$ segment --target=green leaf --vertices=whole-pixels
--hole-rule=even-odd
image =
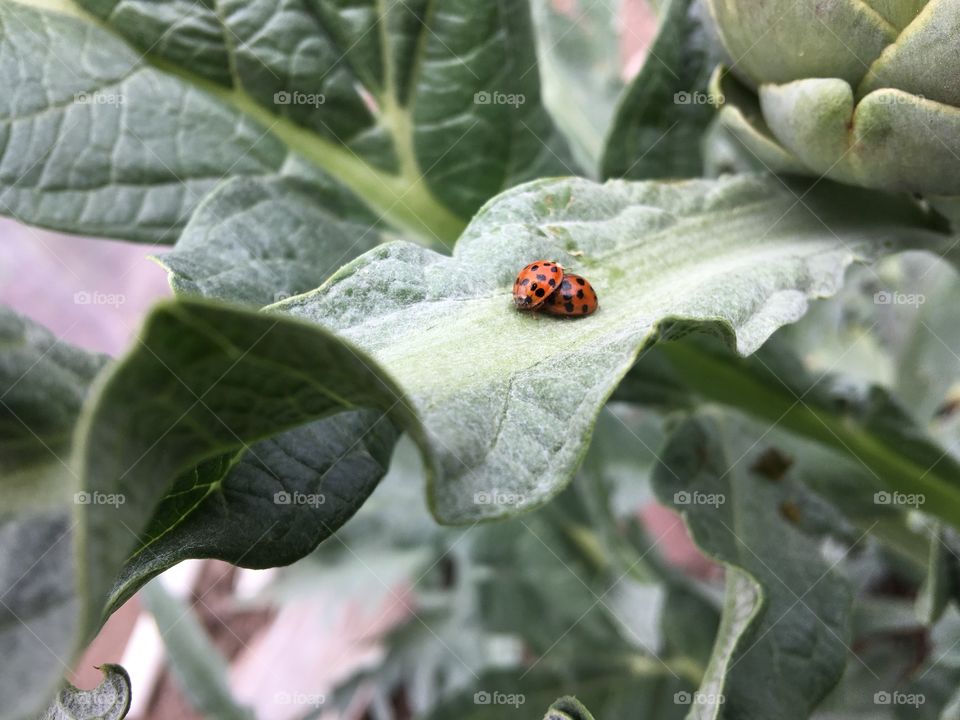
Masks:
[[[772,172],[794,175],[804,175],[809,173],[809,169],[786,149],[781,146],[766,123],[756,94],[725,67],[717,66],[709,83],[709,92],[719,103],[718,121],[722,129],[733,142],[731,151],[734,157],[726,163],[745,164]],[[720,137],[725,137],[721,132]]]
[[[527,179],[566,171],[568,152],[541,105],[527,0],[477,3],[454,0],[439,8],[426,0],[369,0],[346,7],[331,0],[251,4],[231,1],[215,8],[182,0],[160,4],[119,4],[97,0],[21,1],[5,5],[0,20],[4,29],[0,70],[22,91],[7,94],[2,104],[5,162],[0,180],[6,212],[31,223],[80,232],[156,242],[172,242],[199,202],[221,179],[241,175],[273,179],[293,173],[305,162],[335,177],[392,224],[452,243],[469,215],[499,190]],[[61,57],[84,57],[84,63],[66,64]]]
[[[0,103],[0,143],[5,159],[0,176],[0,211],[25,222],[63,230],[150,242],[172,242],[198,202],[226,174],[272,176],[281,171],[287,151],[282,142],[240,111],[142,61],[140,54],[102,28],[73,16],[44,12],[13,2],[0,7],[0,72],[18,92],[4,93]],[[85,59],[68,65],[69,57]]]
[[[238,705],[232,696],[228,682],[228,663],[212,643],[205,630],[194,614],[192,609],[166,591],[158,580],[145,586],[141,595],[148,611],[152,614],[164,643],[171,672],[193,708],[204,717],[213,717],[224,720],[249,720],[254,717],[251,711]]]
[[[661,499],[682,514],[694,539],[705,553],[728,566],[726,603],[711,662],[698,694],[694,696],[690,717],[753,719],[776,717],[785,720],[807,718],[815,706],[839,680],[847,659],[847,634],[851,596],[846,584],[820,554],[818,540],[802,532],[792,522],[791,498],[794,494],[787,479],[771,480],[756,471],[760,451],[749,427],[729,417],[702,413],[681,423],[661,455],[662,461],[655,474],[655,486]]]
[[[548,710],[543,720],[595,720],[587,708],[574,697],[570,696],[565,696],[554,702]]]
[[[621,44],[621,32],[629,33],[621,17],[623,3],[619,0],[600,0],[576,7],[548,0],[531,0],[543,86],[544,101],[556,122],[570,141],[574,155],[580,165],[593,171],[603,150],[603,138],[612,120],[617,99],[624,86],[622,75],[623,52],[612,51]]]
[[[865,519],[868,524],[887,516],[890,510],[904,511],[921,504],[923,510],[960,527],[960,494],[957,489],[960,464],[940,447],[885,389],[875,385],[863,389],[829,376],[814,377],[784,345],[774,345],[759,352],[755,359],[740,360],[716,344],[665,343],[653,351],[662,353],[672,368],[670,385],[676,398],[680,385],[693,391],[693,399],[708,400],[736,408],[844,454],[858,463],[857,475],[840,478],[828,473],[837,483],[832,486],[811,474],[815,487],[854,519]],[[658,362],[654,368],[655,378],[664,374],[664,363]],[[635,380],[631,383],[635,392],[643,389]],[[635,372],[642,377],[644,360]]]
[[[701,142],[708,125],[714,118],[715,110],[707,92],[710,75],[720,56],[716,41],[708,32],[709,22],[704,4],[695,0],[671,0],[666,8],[660,29],[642,70],[632,82],[621,99],[605,145],[601,165],[601,175],[605,178],[643,179],[697,177],[703,174]]]
[[[587,693],[605,717],[681,718],[687,707],[670,703],[673,693],[693,690],[704,668],[716,628],[717,611],[692,593],[682,591],[672,574],[658,563],[656,570],[671,583],[667,602],[652,573],[637,570],[657,554],[653,542],[631,547],[635,528],[613,512],[629,513],[630,507],[616,507],[607,487],[617,472],[641,485],[647,459],[626,451],[637,446],[609,433],[614,427],[627,428],[608,411],[600,415],[597,437],[617,442],[592,444],[584,467],[572,485],[553,502],[530,515],[455,531],[442,531],[443,545],[420,539],[416,546],[431,553],[421,560],[426,578],[417,584],[416,604],[429,612],[409,621],[385,640],[389,652],[376,667],[356,677],[337,691],[338,707],[345,707],[358,688],[371,686],[382,703],[402,687],[411,713],[418,717],[432,712],[440,699],[459,693],[438,717],[457,717],[458,707],[487,718],[513,711],[504,695],[524,692],[525,700],[518,714],[563,692]],[[381,543],[370,539],[409,522],[410,491],[419,474],[396,476],[396,461],[389,477],[338,536],[354,550],[357,543],[389,568],[402,563],[403,553],[385,551]],[[325,563],[316,570],[315,584],[350,586]],[[357,561],[329,542],[314,555]],[[668,632],[682,626],[675,638],[661,637],[660,624]],[[409,530],[397,538],[401,547],[409,547]],[[362,570],[358,582],[376,583]]]
[[[419,423],[408,410],[401,391],[390,379],[372,370],[373,362],[358,350],[320,328],[289,319],[192,300],[160,303],[152,312],[134,348],[103,375],[79,422],[76,463],[84,490],[122,498],[118,504],[90,504],[84,516],[79,539],[82,562],[90,588],[86,617],[89,626],[98,626],[106,597],[123,565],[139,547],[165,495],[200,463],[208,459],[190,490],[198,500],[209,495],[214,504],[228,488],[222,486],[218,463],[233,464],[250,444],[302,424],[341,411],[368,408],[384,414],[422,440]],[[257,476],[255,469],[252,477],[236,476],[230,492],[242,492],[244,484],[256,484],[257,495],[250,499],[265,511],[284,503],[274,494],[288,492],[291,504],[317,505],[319,500],[310,495],[300,499],[286,477]],[[291,529],[281,523],[286,513],[271,514],[262,535],[246,548],[246,557],[258,558],[258,566],[275,564],[259,550],[287,537]],[[330,530],[309,525],[310,511],[294,526],[297,542],[317,542]],[[353,496],[343,509],[334,510],[338,522],[353,512]],[[316,471],[296,479],[316,484],[320,473]],[[210,531],[224,533],[225,516]],[[369,487],[351,490],[362,497]],[[211,537],[199,539],[209,547]]]
[[[64,344],[43,327],[9,309],[0,307],[0,425],[0,475],[6,485],[4,496],[15,507],[45,502],[43,493],[36,492],[34,484],[40,482],[48,466],[63,467],[59,458],[69,455],[73,426],[90,383],[106,362],[106,358]],[[63,497],[63,493],[54,493],[47,499],[55,503]]]
[[[131,689],[129,676],[121,666],[114,664],[106,664],[100,668],[105,677],[95,689],[88,691],[79,690],[68,683],[66,687],[60,691],[54,703],[42,717],[42,720],[122,720],[127,714],[131,700]]]
[[[440,470],[431,480],[430,499],[438,519],[455,523],[506,516],[542,504],[564,486],[585,452],[596,413],[645,345],[661,335],[673,335],[705,327],[745,353],[753,352],[777,328],[802,316],[809,297],[834,293],[848,264],[915,243],[938,247],[943,237],[922,229],[927,220],[909,205],[890,199],[878,210],[875,196],[819,183],[799,204],[793,187],[766,175],[740,177],[673,184],[612,182],[602,186],[580,179],[538,181],[505,193],[479,213],[463,235],[452,259],[404,242],[378,247],[339,271],[318,290],[284,301],[277,309],[325,326],[366,350],[402,386],[425,424]],[[600,296],[600,311],[577,321],[514,311],[509,295],[517,269],[539,258],[553,258],[591,281]]]
[[[261,307],[317,287],[339,267],[381,242],[384,236],[375,216],[350,193],[335,184],[310,184],[291,178],[256,179],[234,178],[212,192],[194,213],[173,250],[159,257],[160,263],[171,272],[175,291],[255,305]]]
[[[478,690],[461,694],[439,705],[427,716],[428,720],[501,720],[505,717],[537,714],[564,693],[573,693],[584,706],[592,708],[598,718],[639,718],[654,717],[658,720],[678,720],[683,717],[685,706],[673,703],[674,686],[669,683],[674,679],[647,676],[644,671],[602,663],[592,666],[571,666],[566,674],[535,669],[528,674],[517,672],[489,672],[481,676],[477,682]]]
[[[922,624],[933,625],[941,618],[954,591],[956,565],[952,549],[946,545],[944,528],[937,523],[930,529],[931,539],[927,570],[923,584],[917,593],[916,604],[916,614]]]
[[[246,446],[225,462],[214,458],[181,475],[159,503],[114,584],[110,601],[110,613],[128,599],[146,580],[187,558],[218,558],[245,567],[261,568],[289,564],[303,557],[348,521],[375,489],[388,468],[397,430],[382,411],[356,410],[339,414]]]
[[[0,516],[0,655],[7,659],[0,677],[0,718],[37,717],[48,704],[77,648],[78,587],[73,564],[74,513],[85,506],[76,504],[76,483],[68,465],[71,433],[91,380],[103,364],[103,358],[60,343],[53,335],[29,320],[0,307],[0,494],[4,498]]]

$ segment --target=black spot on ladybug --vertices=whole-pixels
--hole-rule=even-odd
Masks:
[[[584,295],[584,293],[582,289],[580,290],[578,290],[576,295],[578,299],[583,299]]]
[[[572,302],[567,302],[564,307],[568,313],[572,313],[574,310],[574,306]]]
[[[535,264],[531,266],[530,265],[530,270],[533,271],[537,270],[539,267],[539,265]]]
[[[531,290],[535,290],[538,288],[538,284],[536,283],[532,283],[530,286]]]
[[[571,286],[570,287],[570,282],[566,279],[564,279],[561,284],[561,288],[564,290],[569,290]]]
[[[548,281],[549,286],[551,287],[555,287],[556,285],[556,280],[552,278]]]
[[[566,293],[562,294],[563,299],[568,302],[573,300],[573,295],[571,294],[564,294]]]
[[[521,286],[525,286],[529,284],[529,282],[530,282],[528,278],[524,278],[520,283]]]
[[[559,270],[558,268],[554,266],[551,271],[552,272],[556,273],[560,271]]]
[[[583,304],[582,307],[582,313],[586,314],[588,312],[589,308],[587,304]]]
[[[537,274],[537,280],[541,282],[545,282],[547,278],[545,274]]]
[[[540,288],[535,291],[535,295],[538,297],[542,297],[546,294],[543,288]]]
[[[582,286],[583,284],[584,286],[585,282],[583,278],[579,277],[577,277],[576,280],[577,283]]]

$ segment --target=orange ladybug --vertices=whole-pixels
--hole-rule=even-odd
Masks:
[[[584,278],[578,275],[568,273],[564,275],[559,287],[539,309],[549,314],[568,316],[583,316],[590,315],[598,309],[598,300],[597,295],[590,283]]]
[[[541,260],[530,264],[521,269],[516,278],[513,288],[513,299],[517,308],[523,310],[534,310],[540,308],[561,284],[564,274],[563,267],[553,261]]]

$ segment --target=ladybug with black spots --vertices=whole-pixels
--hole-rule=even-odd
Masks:
[[[583,277],[573,274],[565,274],[560,286],[547,300],[540,309],[549,314],[567,316],[586,316],[596,311],[598,307],[598,300],[597,295],[591,284]]]
[[[519,310],[541,311],[549,314],[572,317],[581,317],[594,313],[598,307],[598,300],[596,292],[587,280],[581,276],[565,272],[564,268],[556,262],[545,260],[539,260],[528,265],[521,269],[514,282],[513,295],[515,305]]]
[[[541,260],[530,264],[521,269],[515,280],[513,288],[513,296],[516,307],[523,310],[533,310],[539,308],[554,292],[561,284],[564,274],[563,267],[552,261]]]

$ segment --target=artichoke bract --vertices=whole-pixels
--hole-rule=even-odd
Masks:
[[[713,92],[720,100],[722,122],[765,164],[775,170],[807,173],[870,188],[938,195],[960,195],[960,0],[707,0],[732,64],[715,75]]]

